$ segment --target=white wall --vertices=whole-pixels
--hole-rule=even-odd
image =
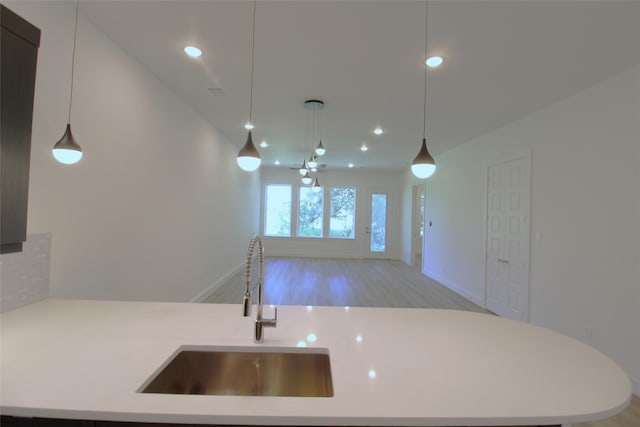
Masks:
[[[52,232],[51,275],[51,296],[56,297],[170,301],[190,301],[243,263],[249,238],[258,230],[260,178],[258,173],[246,174],[235,166],[236,147],[226,140],[205,120],[184,104],[149,72],[80,15],[78,34],[72,118],[72,129],[85,154],[83,160],[75,166],[60,165],[52,158],[51,147],[62,135],[67,119],[73,34],[74,4],[70,2],[9,2],[5,5],[43,30],[39,52],[33,126],[28,223],[28,233]]]
[[[484,228],[487,166],[530,151],[532,155],[531,267],[530,308],[531,322],[554,329],[592,344],[619,363],[632,378],[635,394],[640,393],[640,65],[593,87],[444,154],[438,157],[438,171],[428,182],[426,220],[434,221],[425,243],[423,272],[481,303],[484,299]],[[540,232],[540,240],[535,240],[535,232]]]
[[[356,187],[356,232],[355,239],[303,238],[287,238],[265,237],[265,252],[270,256],[289,256],[343,258],[366,258],[367,247],[369,235],[365,233],[367,198],[368,191],[387,191],[389,195],[388,206],[389,217],[388,242],[390,248],[389,259],[400,259],[402,251],[401,220],[402,198],[402,171],[329,170],[324,173],[320,173],[318,178],[321,185],[327,189],[332,186],[351,186]],[[262,184],[292,184],[295,192],[300,184],[300,177],[297,171],[284,168],[262,168]],[[261,213],[262,219],[265,213]]]
[[[413,186],[418,185],[425,185],[425,180],[416,178],[408,167],[402,174],[403,183],[402,186],[402,204],[401,209],[402,213],[401,224],[401,243],[402,251],[401,260],[411,266],[413,262],[412,246],[413,206],[414,199]]]

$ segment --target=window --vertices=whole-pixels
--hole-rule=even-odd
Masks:
[[[281,185],[267,184],[265,190],[265,219],[264,232],[265,236],[276,236],[289,237],[291,234],[291,198],[292,196],[291,185]]]
[[[313,187],[288,184],[266,184],[264,188],[264,226],[263,235],[273,237],[327,238],[338,239],[355,239],[355,225],[356,187],[333,187],[314,191]],[[325,196],[329,199],[325,207],[324,200]]]
[[[311,187],[300,187],[298,217],[298,236],[303,237],[323,237],[323,191],[318,192],[314,192]]]
[[[330,189],[330,214],[329,237],[336,238],[347,238],[354,239],[355,203],[355,187],[335,187]]]

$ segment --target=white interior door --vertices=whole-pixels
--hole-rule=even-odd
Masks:
[[[390,257],[389,238],[389,215],[391,207],[389,195],[386,191],[369,191],[367,199],[367,222],[365,227],[366,239],[366,258],[376,258],[387,259]]]
[[[500,316],[527,322],[529,318],[529,250],[530,228],[529,222],[530,204],[530,157],[525,157],[491,166],[488,171],[487,204],[487,213],[486,282],[486,296],[487,308]]]

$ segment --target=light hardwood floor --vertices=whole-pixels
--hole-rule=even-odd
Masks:
[[[280,305],[368,306],[379,307],[441,308],[485,312],[489,312],[443,286],[400,261],[388,260],[365,260],[286,258],[266,258],[265,263],[265,303]],[[640,398],[634,396],[628,408],[617,416],[601,421],[575,424],[574,427],[640,427]],[[230,279],[228,283],[211,294],[204,302],[208,303],[241,303],[245,285],[244,270]]]
[[[265,302],[269,304],[290,305],[351,306],[430,308],[442,308],[486,312],[484,309],[423,275],[416,269],[412,269],[402,262],[394,260],[360,260],[293,258],[266,258],[265,263]],[[244,270],[230,279],[226,285],[218,289],[207,298],[205,302],[230,303],[240,303],[244,294]],[[251,281],[255,285],[255,273]]]

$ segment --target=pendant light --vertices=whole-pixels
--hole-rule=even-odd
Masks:
[[[308,127],[307,134],[309,144],[313,147],[316,141],[319,143],[312,149],[312,153],[308,163],[309,168],[315,168],[317,165],[317,156],[321,156],[325,154],[326,150],[322,143],[320,136],[321,118],[321,114],[320,114],[324,107],[324,102],[316,99],[306,100],[304,105],[306,112],[306,123]]]
[[[303,161],[303,164],[299,171],[302,176],[302,181],[304,185],[308,185],[314,182],[312,189],[316,189],[317,178],[314,179],[310,174],[311,172],[316,173],[318,169],[318,161],[317,156],[323,155],[326,151],[320,139],[319,130],[319,113],[324,107],[324,102],[316,99],[310,99],[305,101],[304,105],[305,111],[305,145],[311,148],[311,154],[308,160]],[[318,145],[314,147],[316,141],[319,141]],[[317,188],[320,188],[318,183]]]
[[[303,162],[299,169],[298,170],[300,175],[303,176],[307,173],[309,169],[307,165],[306,160],[303,160]]]
[[[427,91],[427,66],[423,64],[424,68],[424,93],[423,116],[423,138],[421,147],[411,166],[412,173],[417,177],[423,179],[430,177],[435,172],[436,168],[435,162],[431,155],[429,154],[426,143],[426,113]],[[425,60],[427,56],[427,43],[428,1],[425,0]]]
[[[253,88],[254,70],[255,34],[256,0],[254,0],[253,3],[252,38],[251,71],[250,94],[249,122],[245,126],[248,130],[248,135],[245,144],[237,155],[237,163],[240,168],[246,171],[255,171],[261,165],[261,157],[253,142],[251,129],[253,128],[252,115],[252,100]]]
[[[305,175],[302,178],[302,183],[306,185],[307,185],[311,184],[313,180],[308,171],[307,171]]]
[[[70,96],[68,116],[68,121],[65,132],[61,139],[54,145],[52,152],[55,159],[59,162],[65,164],[75,164],[83,157],[82,149],[73,137],[71,130],[70,124],[73,89],[75,63],[76,41],[78,22],[78,14],[79,0],[76,2],[75,15],[75,23],[73,44],[72,59],[71,82]]]
[[[312,154],[307,163],[308,167],[311,169],[317,168],[318,162],[315,154]]]
[[[319,183],[318,178],[316,177],[312,187],[312,191],[318,193],[316,192],[320,192],[322,188],[321,187]]]
[[[323,156],[327,150],[323,146],[320,133],[321,129],[321,120],[322,116],[321,112],[324,107],[324,103],[321,101],[316,101],[317,103],[314,110],[314,121],[316,129],[316,137],[319,142],[314,151],[317,156]]]

